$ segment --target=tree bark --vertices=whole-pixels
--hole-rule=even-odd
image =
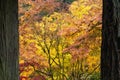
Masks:
[[[103,21],[102,25],[103,23],[102,30],[102,39],[101,54],[101,80],[120,80],[120,55],[118,47],[120,45],[117,43],[120,43],[119,39],[118,35],[119,37],[119,30],[118,30],[120,26],[119,23],[120,25],[120,15],[119,17],[120,13],[120,0],[103,0],[103,16],[102,21]]]
[[[19,80],[19,72],[18,74],[19,70],[18,55],[19,51],[17,50],[19,50],[18,41],[18,0],[0,0],[0,80]]]

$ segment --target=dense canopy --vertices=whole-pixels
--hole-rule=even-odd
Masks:
[[[19,29],[20,37],[19,35],[20,41],[19,40],[20,48],[20,79],[23,80],[75,80],[99,80],[100,78],[100,69],[99,71],[100,63],[100,56],[101,34],[101,22],[102,24],[101,17],[102,11],[101,9],[102,5],[102,1],[100,0],[19,0]]]

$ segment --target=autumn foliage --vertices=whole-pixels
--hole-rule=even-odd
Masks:
[[[101,15],[102,11],[101,10],[102,4],[101,0],[19,0],[19,27],[20,41],[19,39],[20,49],[20,80],[100,80],[99,75],[100,71],[99,69],[100,59],[100,55],[101,33]]]

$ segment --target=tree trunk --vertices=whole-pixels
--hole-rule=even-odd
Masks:
[[[117,43],[120,43],[119,38],[119,30],[118,30],[120,26],[119,23],[120,25],[120,0],[103,0],[103,18],[102,22],[103,20],[102,33],[102,40],[101,55],[101,80],[120,80],[120,66],[119,62],[120,60],[119,56],[120,57],[119,51],[118,47],[119,49],[119,44]]]
[[[19,72],[18,74],[19,70],[18,55],[19,51],[17,50],[19,49],[18,44],[18,0],[0,0],[0,80],[19,80]]]

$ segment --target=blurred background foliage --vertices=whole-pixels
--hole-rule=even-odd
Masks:
[[[100,57],[101,35],[101,27],[102,1],[100,0],[19,0],[19,35],[20,41],[19,39],[20,49],[20,64],[20,80],[100,80]]]

